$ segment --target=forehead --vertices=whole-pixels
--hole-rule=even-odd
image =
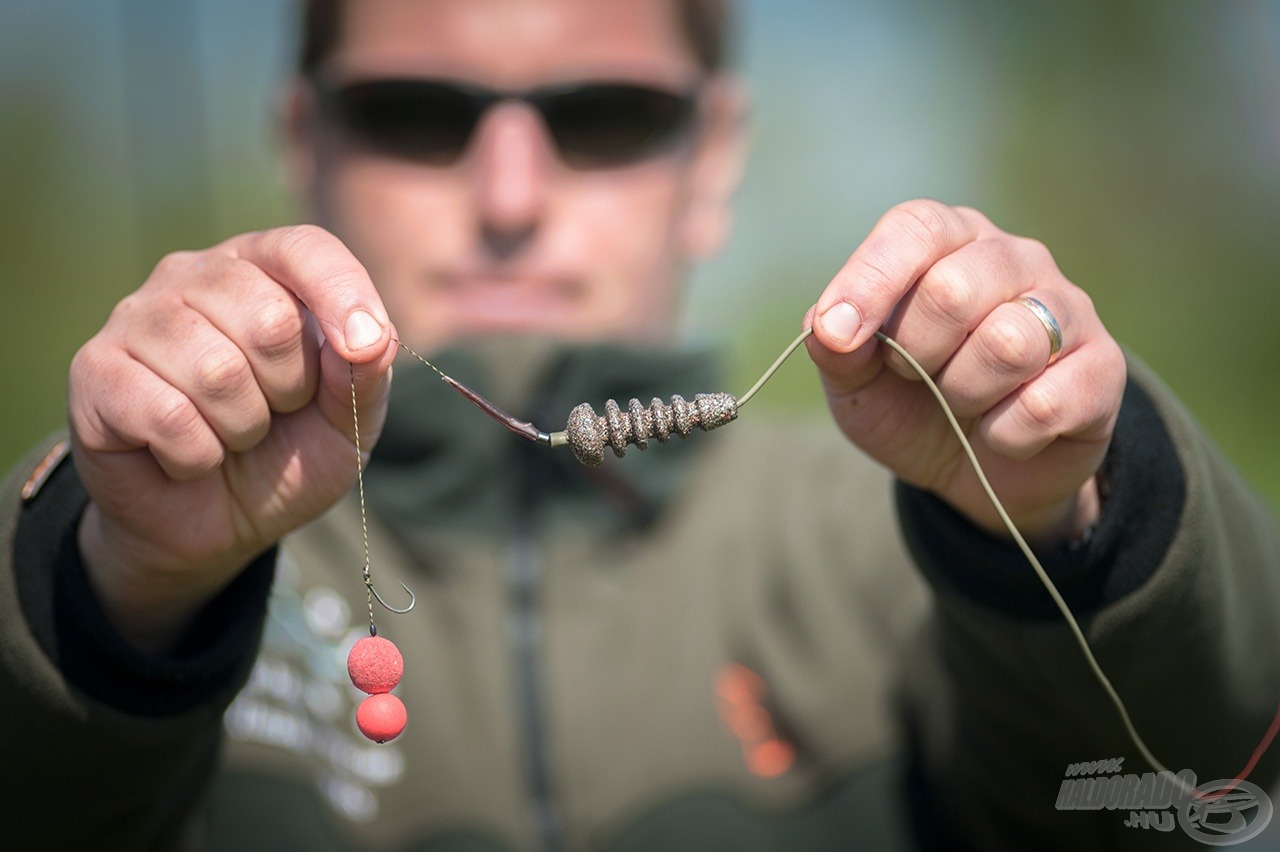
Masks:
[[[576,76],[618,74],[679,82],[696,73],[698,67],[678,22],[674,0],[346,0],[341,41],[331,61],[346,74],[447,74],[467,77],[501,85],[520,85]]]

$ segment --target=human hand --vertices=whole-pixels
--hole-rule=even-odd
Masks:
[[[69,374],[69,421],[75,465],[91,499],[79,527],[79,542],[88,576],[109,619],[125,639],[144,650],[165,651],[192,615],[255,557],[287,533],[323,513],[351,487],[357,474],[353,444],[351,366],[355,375],[363,450],[372,448],[384,421],[394,347],[386,311],[366,271],[337,238],[315,226],[300,226],[238,236],[204,251],[173,253],[162,260],[140,288],[117,304],[104,327],[75,355]]]
[[[1004,233],[977,211],[919,199],[888,211],[833,279],[804,320],[814,328],[807,348],[820,372],[832,415],[849,439],[908,483],[936,494],[985,531],[1008,536],[933,396],[904,361],[872,336],[880,329],[903,346],[932,376],[959,418],[993,487],[1027,540],[1043,545],[1078,537],[1098,516],[1100,505],[1095,478],[1110,442],[1126,380],[1124,354],[1102,324],[1088,295],[1065,278],[1042,243]],[[1050,333],[1031,308],[1012,300],[1029,295],[1047,306],[1061,328],[1062,347],[1052,365]]]

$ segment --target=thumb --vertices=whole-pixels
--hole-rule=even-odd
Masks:
[[[811,359],[819,371],[824,390],[828,397],[850,395],[862,389],[875,379],[883,367],[883,359],[879,357],[880,344],[874,337],[853,351],[843,352],[829,348],[815,331],[806,341],[806,349]],[[804,321],[805,327],[811,327],[817,316],[817,306],[809,308]]]

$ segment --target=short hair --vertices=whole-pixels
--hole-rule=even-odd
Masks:
[[[731,0],[673,0],[677,5],[677,12],[683,31],[696,58],[704,71],[715,72],[724,69],[730,62]],[[303,76],[311,76],[336,48],[341,38],[341,26],[344,0],[302,0],[302,24],[298,69]]]

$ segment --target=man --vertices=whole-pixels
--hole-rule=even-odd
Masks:
[[[533,421],[550,424],[578,401],[715,390],[705,356],[671,349],[687,268],[721,247],[743,156],[743,95],[722,61],[726,10],[714,0],[366,0],[343,3],[309,3],[301,72],[284,107],[289,173],[320,224],[242,235],[206,250],[168,256],[80,351],[70,371],[71,465],[41,451],[16,471],[6,494],[4,621],[30,630],[6,631],[0,697],[6,708],[7,801],[23,848],[777,848],[913,845],[1012,849],[1114,846],[1126,830],[1115,812],[1055,812],[1066,764],[1113,755],[1145,770],[1041,587],[1015,554],[925,386],[871,337],[882,326],[939,380],[1018,526],[1046,557],[1155,751],[1207,779],[1234,775],[1262,735],[1280,692],[1276,663],[1253,652],[1275,641],[1277,531],[1158,384],[1125,357],[1081,292],[1038,243],[1003,233],[977,211],[917,200],[888,211],[804,316],[838,433],[742,423],[588,473],[563,452],[520,445],[407,361],[391,376],[399,339]],[[379,443],[368,477],[370,566],[383,594],[402,581],[419,601],[410,615],[375,614],[406,655],[407,732],[381,749],[354,739],[339,647],[364,627],[362,516],[354,499],[353,399],[365,451]],[[227,715],[228,745],[215,768],[222,711],[249,675],[276,573],[264,647],[250,684]],[[906,543],[932,588],[932,603],[893,531],[893,486]],[[1129,832],[1126,844],[1167,843],[1169,835]],[[1270,757],[1252,777],[1275,777]]]

